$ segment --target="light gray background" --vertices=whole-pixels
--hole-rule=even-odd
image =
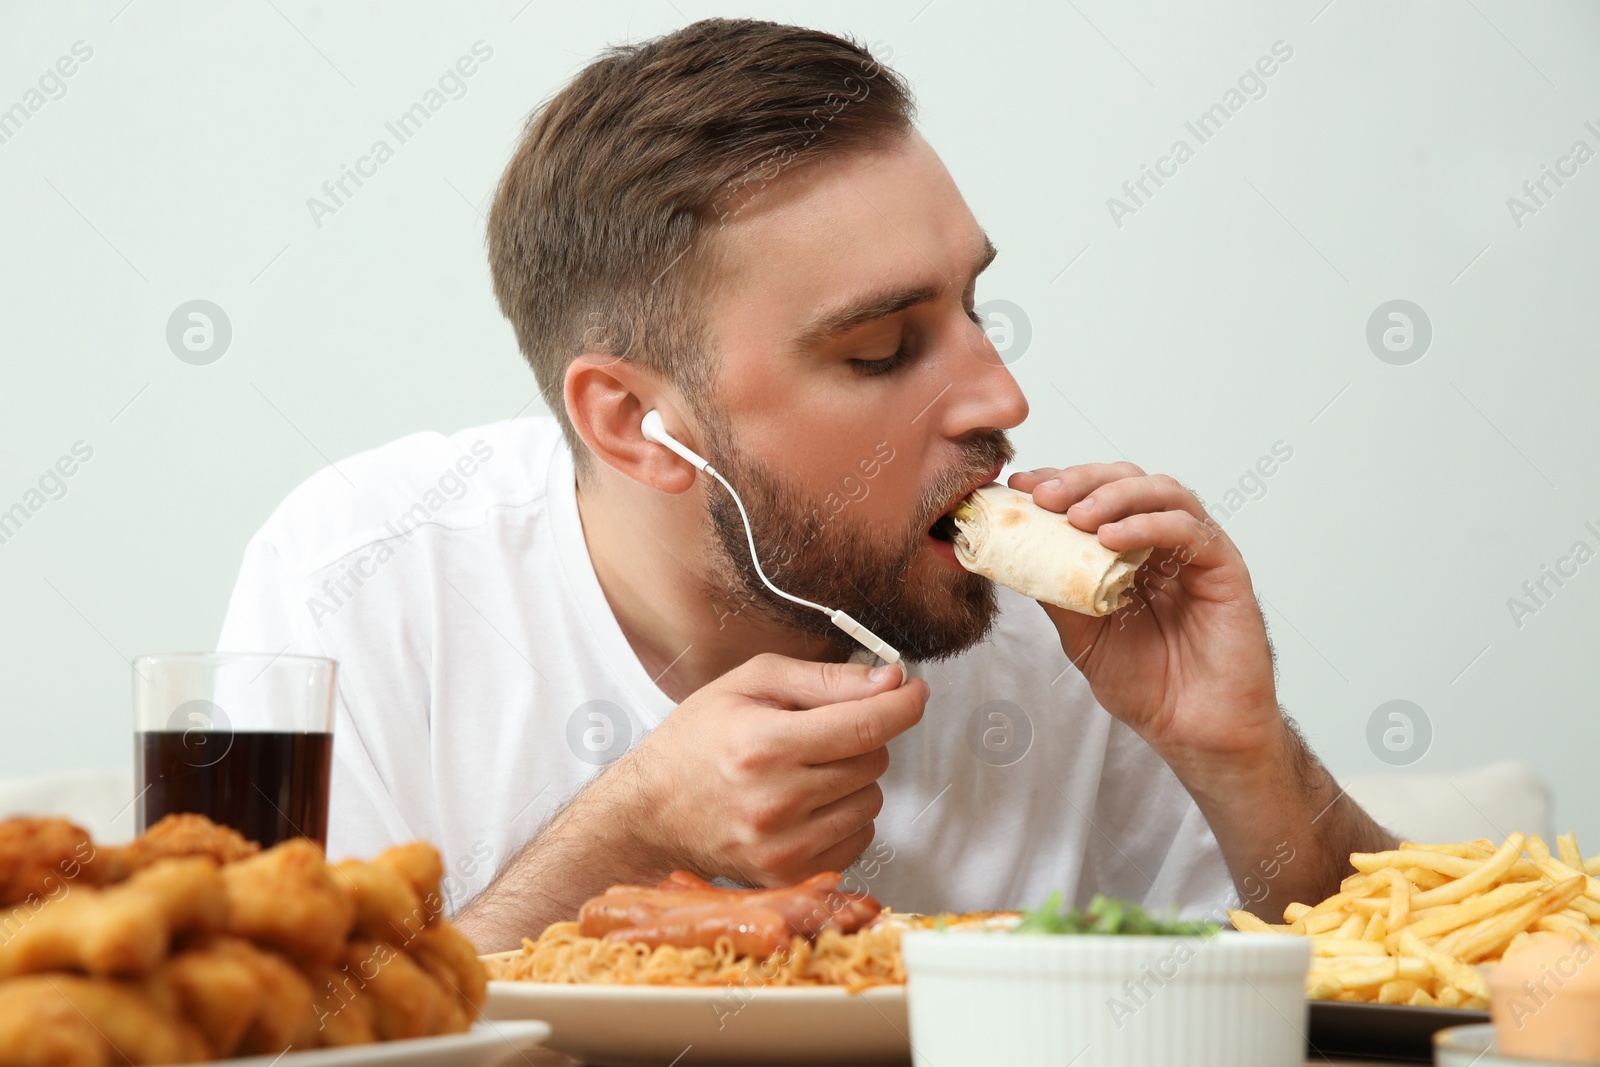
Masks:
[[[325,463],[418,429],[451,430],[539,409],[534,384],[490,295],[480,215],[527,113],[608,43],[642,39],[712,14],[753,15],[851,33],[907,75],[921,100],[922,125],[1002,251],[978,293],[1023,307],[1034,336],[1014,368],[1033,406],[1017,438],[1026,467],[1122,456],[1182,478],[1214,505],[1280,440],[1294,453],[1224,525],[1245,551],[1279,651],[1283,699],[1339,775],[1389,771],[1367,743],[1368,717],[1387,700],[1413,700],[1432,721],[1432,743],[1410,772],[1449,773],[1510,756],[1529,760],[1557,790],[1556,826],[1600,848],[1594,617],[1600,605],[1600,561],[1587,564],[1519,627],[1506,602],[1580,539],[1600,550],[1595,414],[1600,159],[1590,161],[1518,228],[1506,201],[1600,124],[1600,9],[1591,4],[1391,3],[1355,0],[1151,5],[940,0],[874,4],[532,3],[371,5],[115,0],[102,5],[0,5],[0,110],[14,105],[80,39],[94,54],[0,149],[1,511],[82,439],[94,455],[0,550],[0,662],[5,681],[0,777],[130,763],[128,658],[142,652],[211,647],[245,542],[287,491]],[[494,56],[345,206],[316,226],[305,201],[355,159],[479,39]],[[233,324],[230,349],[206,367],[181,363],[165,342],[168,316],[191,299],[215,301]],[[1382,363],[1365,342],[1368,316],[1392,298],[1421,305],[1435,336],[1420,362]],[[1185,128],[1278,41],[1294,53],[1212,140],[1200,146]],[[1118,228],[1106,202],[1182,136],[1196,156]]]

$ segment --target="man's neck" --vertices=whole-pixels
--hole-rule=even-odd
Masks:
[[[827,642],[792,631],[758,614],[754,607],[731,595],[709,599],[705,593],[712,538],[698,512],[686,506],[690,499],[664,501],[659,494],[636,485],[604,486],[599,477],[577,487],[577,502],[583,535],[598,582],[622,631],[647,674],[674,704],[760,652],[773,652],[808,661],[839,658]]]

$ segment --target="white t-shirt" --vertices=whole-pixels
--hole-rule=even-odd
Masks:
[[[573,459],[553,418],[532,416],[446,434],[416,433],[326,468],[295,489],[248,544],[217,647],[223,651],[287,652],[331,657],[339,661],[329,855],[369,855],[394,843],[422,838],[445,856],[450,906],[463,904],[605,763],[642,737],[675,708],[639,663],[609,607],[592,567],[577,509]],[[932,688],[922,722],[893,741],[875,841],[854,867],[849,881],[901,912],[1033,907],[1055,888],[1081,906],[1097,891],[1193,915],[1237,900],[1214,837],[1190,796],[1155,752],[1099,706],[1037,604],[1001,588],[1001,614],[989,639],[953,660],[911,666]]]

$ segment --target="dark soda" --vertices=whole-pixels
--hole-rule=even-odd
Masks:
[[[293,837],[306,836],[325,848],[332,749],[332,733],[187,730],[136,733],[136,784],[140,833],[170,813],[197,813],[230,827],[266,848]]]

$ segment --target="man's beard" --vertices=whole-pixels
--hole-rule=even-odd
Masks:
[[[713,466],[731,483],[744,502],[763,570],[776,586],[788,593],[849,614],[913,661],[942,660],[974,646],[988,634],[998,613],[997,595],[989,579],[936,562],[911,580],[917,556],[929,551],[925,535],[955,494],[1015,455],[1003,430],[970,440],[963,461],[932,484],[902,525],[887,531],[865,525],[852,511],[871,492],[872,482],[852,471],[849,481],[860,497],[846,496],[843,484],[816,500],[781,472],[741,450],[726,433],[725,426],[707,427],[706,441]],[[745,528],[734,500],[721,485],[707,484],[707,510],[717,541],[707,593],[727,616],[749,613],[821,640],[841,659],[859,647],[822,613],[778,596],[765,586],[753,565]]]

